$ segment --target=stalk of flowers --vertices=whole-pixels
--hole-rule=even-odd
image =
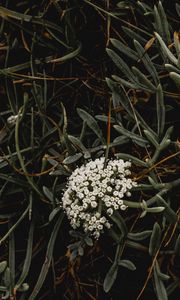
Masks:
[[[98,239],[101,233],[103,233],[105,228],[109,229],[112,225],[109,221],[115,210],[125,210],[127,207],[123,201],[124,196],[129,197],[131,196],[131,191],[132,187],[138,184],[130,178],[128,178],[131,173],[129,169],[131,166],[131,162],[116,159],[107,161],[105,167],[105,158],[101,157],[89,162],[81,167],[76,168],[69,178],[67,185],[67,188],[64,192],[62,199],[62,206],[70,222],[71,226],[75,229],[82,227],[84,231]]]

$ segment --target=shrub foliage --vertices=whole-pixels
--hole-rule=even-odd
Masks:
[[[180,51],[179,28],[180,6],[175,0],[168,8],[168,1],[92,1],[88,0],[80,1],[72,0],[14,1],[2,0],[0,7],[0,78],[1,109],[0,114],[0,247],[0,299],[21,299],[117,299],[123,295],[124,299],[174,299],[178,294],[180,275],[178,261],[180,253],[179,214],[180,210],[178,201],[180,180],[178,176],[179,168],[178,112],[179,106],[180,68]],[[107,213],[108,225],[103,232],[97,240],[79,226],[72,228],[64,209],[62,201],[67,185],[69,176],[78,168],[83,172],[82,165],[94,165],[88,161],[99,161],[104,156],[104,171],[108,165],[108,161],[124,161],[131,166],[130,180],[138,183],[131,188],[128,198],[123,195],[123,206],[126,210],[115,209]],[[112,200],[113,180],[118,179],[115,165],[110,182],[106,182],[105,197]],[[94,203],[98,202],[98,215],[103,210],[100,198],[96,192]],[[77,198],[76,190],[71,187],[70,203]],[[89,187],[92,195],[95,184]]]

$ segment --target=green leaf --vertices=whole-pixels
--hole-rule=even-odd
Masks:
[[[136,268],[134,264],[129,260],[119,260],[118,263],[119,266],[122,266],[132,271],[136,270]]]
[[[84,239],[85,243],[89,246],[93,246],[93,241],[90,237],[86,236]]]
[[[31,265],[32,259],[32,253],[33,243],[34,225],[34,220],[32,220],[29,232],[28,239],[26,254],[26,256],[24,262],[22,272],[18,281],[15,286],[15,289],[19,289],[19,287],[21,287],[28,274]]]
[[[104,115],[96,115],[95,117],[96,119],[101,121],[104,122],[108,123],[108,116]],[[115,123],[115,120],[112,116],[110,119],[110,123]]]
[[[112,78],[116,81],[117,81],[118,84],[122,85],[131,89],[135,89],[135,90],[140,88],[140,84],[136,83],[133,83],[126,80],[116,75],[112,75]],[[143,88],[142,85],[141,88]]]
[[[128,138],[124,136],[119,136],[115,138],[111,144],[112,146],[125,144],[129,142],[129,138]]]
[[[139,135],[129,131],[124,128],[119,126],[120,125],[114,125],[113,127],[119,132],[124,135],[131,139],[134,142],[140,143],[140,145],[144,145],[143,146],[147,144],[148,143],[147,140]]]
[[[135,39],[143,44],[146,44],[147,42],[147,40],[142,37],[142,33],[141,35],[130,29],[129,27],[121,26],[122,30],[132,39],[132,38]]]
[[[134,44],[139,55],[139,59],[142,60],[143,63],[145,67],[154,80],[154,81],[156,84],[156,86],[159,82],[159,77],[155,67],[149,56],[145,50],[138,41],[134,40]]]
[[[172,72],[179,73],[180,75],[180,70],[178,68],[173,65],[169,64],[165,64],[165,68],[169,71],[167,72]]]
[[[138,56],[136,52],[122,43],[122,42],[114,38],[111,38],[110,40],[114,47],[116,47],[118,50],[132,59],[136,61],[138,60]]]
[[[178,74],[174,72],[170,72],[170,78],[174,80],[174,81],[179,88],[180,85],[180,74]]]
[[[153,213],[159,213],[163,211],[164,211],[165,208],[163,207],[153,207],[151,208],[147,207],[146,210],[146,212]]]
[[[155,264],[154,270],[154,274],[155,284],[156,292],[158,300],[168,300],[168,298],[166,290],[163,282],[158,275],[157,268]]]
[[[163,144],[166,140],[170,139],[172,133],[174,128],[173,126],[170,126],[167,130],[162,141]]]
[[[116,108],[122,105],[122,106],[128,113],[131,118],[134,119],[134,117],[132,109],[128,99],[125,93],[121,87],[119,87],[117,83],[114,83],[114,86],[111,87],[113,92],[112,94],[113,104],[113,108]]]
[[[158,223],[155,223],[153,227],[153,229],[150,240],[149,247],[149,254],[152,256],[154,256],[156,253],[160,245],[161,239],[161,229]]]
[[[166,274],[162,273],[159,267],[158,261],[157,260],[155,266],[157,274],[157,275],[161,281],[166,281],[170,279],[170,276]]]
[[[63,214],[61,214],[56,222],[52,232],[51,235],[50,239],[48,243],[45,259],[44,263],[42,266],[38,279],[32,292],[30,296],[29,295],[29,300],[33,300],[37,299],[37,296],[43,284],[47,274],[52,261],[54,245],[56,240],[57,235],[63,219]]]
[[[128,234],[128,230],[123,218],[121,216],[116,210],[113,215],[109,217],[112,219],[112,220],[117,226],[120,230],[123,236],[126,236]]]
[[[50,223],[59,212],[61,209],[60,207],[57,207],[53,209],[49,216],[49,221]]]
[[[122,60],[120,56],[116,54],[113,50],[107,48],[106,50],[108,54],[112,60],[116,65],[124,74],[124,75],[130,79],[134,82],[135,81],[136,83],[136,78],[132,72],[131,71],[127,64]]]
[[[175,244],[175,246],[174,250],[176,255],[180,256],[180,234],[179,234]]]
[[[4,261],[0,262],[0,274],[4,272],[7,266],[7,261]]]
[[[165,207],[164,214],[165,217],[169,223],[176,223],[178,217],[177,216],[175,212],[171,208],[168,204],[162,197],[158,195],[158,197],[157,201],[158,205],[161,205]]]
[[[111,228],[109,229],[108,230],[108,234],[118,245],[120,243],[122,239],[122,235],[118,233],[112,228]]]
[[[102,132],[97,122],[94,117],[93,117],[88,113],[82,109],[78,108],[77,111],[82,120],[86,122],[87,124],[91,129],[98,137],[102,142],[104,144],[105,142],[103,137]]]
[[[69,53],[64,55],[64,56],[58,58],[52,59],[47,63],[57,63],[62,62],[60,63],[65,62],[66,62],[66,61],[71,59],[75,57],[79,54],[81,50],[81,45],[82,47],[81,43],[78,43],[78,44],[77,48],[73,50],[73,51]]]
[[[151,230],[148,230],[144,231],[136,233],[128,233],[128,236],[127,237],[132,240],[136,241],[140,241],[145,239],[149,237],[151,235],[152,231]]]
[[[45,195],[47,198],[48,199],[53,203],[54,202],[54,198],[53,193],[49,190],[50,189],[45,186],[43,186],[43,191]]]
[[[159,83],[156,94],[156,101],[157,117],[157,130],[158,136],[161,136],[163,134],[165,122],[165,110],[164,101],[164,97],[162,89],[162,87]]]
[[[145,164],[147,163],[129,154],[123,153],[116,153],[115,155],[116,157],[131,161],[132,162],[136,165],[146,167],[147,165]]]
[[[8,266],[5,270],[3,278],[4,279],[4,283],[7,288],[10,287],[11,283],[11,273],[9,268]]]
[[[159,42],[161,46],[162,50],[166,57],[168,57],[171,62],[176,65],[177,65],[178,60],[177,59],[168,48],[162,39],[160,35],[156,32],[154,33]]]
[[[84,154],[85,158],[90,158],[91,156],[88,150],[83,144],[79,138],[69,135],[68,134],[68,138],[77,149],[82,151]]]
[[[9,261],[10,277],[10,282],[11,280],[10,286],[11,290],[14,286],[15,282],[15,237],[14,232],[13,230],[9,236]],[[10,220],[9,224],[9,228],[10,230],[12,226],[12,222]]]
[[[142,85],[146,87],[146,89],[154,93],[156,90],[156,88],[147,77],[146,75],[145,75],[138,69],[134,66],[132,68],[133,73],[137,76],[137,77],[139,81]]]
[[[168,42],[166,43],[171,44],[171,40],[169,28],[169,24],[167,18],[163,7],[161,1],[159,1],[158,5],[158,9],[161,22],[162,26],[163,37],[164,37],[165,42]]]
[[[113,264],[106,275],[103,285],[103,288],[106,293],[109,292],[109,291],[113,285],[117,277],[118,269],[118,267],[117,263],[113,263]]]
[[[121,105],[127,112],[131,118],[135,122],[137,123],[138,121],[141,126],[149,131],[156,137],[156,133],[150,128],[141,116],[137,110],[136,111],[134,107],[132,107],[130,100],[124,91],[122,87],[121,87],[115,82],[108,78],[106,78],[106,80],[107,84],[112,91],[113,91],[112,95],[113,101],[113,107],[115,108],[120,106]],[[121,122],[121,115],[120,117],[118,113],[116,113],[120,122]]]
[[[160,17],[159,12],[156,5],[154,7],[154,22],[155,20],[154,26],[157,32],[161,35],[163,35],[163,31],[162,24]]]
[[[153,145],[154,145],[156,149],[157,147],[158,149],[159,145],[156,139],[153,134],[149,131],[148,130],[144,130],[144,134],[145,134],[147,138],[152,144]]]
[[[155,137],[153,138],[157,138],[157,134],[151,129],[152,128],[148,126],[148,125],[141,116],[139,112],[138,111],[134,109],[135,113],[139,123],[142,127],[150,132],[151,132],[151,134]]]
[[[75,163],[77,161],[83,156],[82,153],[77,153],[77,154],[69,156],[63,160],[63,164],[67,164],[66,165]]]

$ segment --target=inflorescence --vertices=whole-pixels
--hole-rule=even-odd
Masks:
[[[62,199],[62,206],[74,230],[82,226],[85,232],[88,233],[98,239],[100,235],[106,227],[108,230],[111,226],[109,221],[115,210],[124,210],[128,207],[123,202],[124,196],[129,197],[131,196],[130,189],[138,184],[130,178],[126,178],[132,173],[129,169],[131,166],[131,162],[127,161],[125,163],[122,159],[108,160],[104,167],[105,159],[106,158],[102,157],[89,162],[81,167],[76,168],[69,178],[67,185],[67,188],[64,193]]]

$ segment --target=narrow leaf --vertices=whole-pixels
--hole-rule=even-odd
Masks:
[[[158,223],[155,223],[153,227],[153,229],[150,240],[149,249],[149,254],[152,256],[154,256],[156,253],[160,245],[161,237],[161,229]]]
[[[77,153],[77,154],[69,156],[63,160],[63,164],[67,164],[66,165],[75,163],[77,161],[83,156],[82,153]]]
[[[123,236],[126,236],[128,232],[127,226],[126,225],[123,219],[120,214],[116,211],[112,216],[109,217],[112,219],[112,220],[117,226],[120,230]]]
[[[142,145],[146,145],[148,143],[147,140],[139,135],[129,131],[124,128],[119,126],[120,125],[114,125],[113,127],[119,132],[124,135],[131,139],[132,141],[141,143]]]
[[[127,64],[122,60],[120,56],[116,54],[113,50],[107,48],[106,50],[108,54],[112,60],[116,65],[124,74],[127,77],[133,81],[136,81],[136,77],[134,75],[131,71]]]
[[[175,244],[174,252],[175,250],[176,255],[180,256],[180,234],[179,234]]]
[[[169,71],[167,72],[174,72],[178,74],[179,73],[180,75],[180,70],[175,66],[171,64],[165,64],[165,68]]]
[[[25,260],[23,266],[22,272],[18,281],[15,286],[15,289],[18,289],[23,283],[27,276],[31,265],[32,253],[33,242],[34,226],[34,221],[32,220],[29,232],[28,239],[26,254]]]
[[[167,57],[168,57],[170,61],[176,65],[177,65],[178,60],[176,58],[168,48],[162,39],[160,35],[156,32],[154,33],[159,42],[161,46],[162,50],[166,56]]]
[[[52,259],[54,246],[58,232],[62,222],[63,218],[63,214],[62,213],[56,222],[56,223],[53,230],[47,247],[46,256],[44,263],[42,266],[41,271],[39,275],[38,279],[34,288],[30,296],[29,295],[29,300],[32,300],[37,299],[37,296],[43,284],[49,269]]]
[[[90,157],[90,154],[88,150],[83,144],[79,138],[69,135],[68,136],[69,139],[75,147],[79,150],[81,150],[85,155]]]
[[[82,109],[78,108],[77,111],[82,120],[86,122],[87,124],[98,137],[103,143],[104,145],[104,141],[101,129],[100,129],[98,124],[96,120],[88,113]]]
[[[143,63],[145,67],[154,80],[154,81],[156,84],[157,85],[159,81],[159,78],[155,67],[149,56],[145,50],[138,41],[134,40],[134,44],[139,55],[139,59],[142,60]]]
[[[52,192],[45,186],[43,186],[43,191],[46,197],[53,203],[54,201],[54,197]]]
[[[136,83],[133,83],[126,80],[116,75],[112,75],[112,78],[116,81],[121,85],[122,85],[131,89],[138,89],[140,88],[140,84]],[[143,88],[142,85],[141,88]]]
[[[50,223],[59,212],[61,209],[60,207],[57,207],[53,209],[49,216],[49,221]]]
[[[165,122],[165,112],[164,97],[162,89],[162,86],[159,84],[157,88],[156,96],[156,100],[157,116],[157,130],[158,136],[161,136],[163,134]]]
[[[154,26],[156,31],[161,35],[163,35],[163,30],[161,21],[160,17],[159,12],[156,5],[154,7],[154,22],[155,20]]]
[[[127,237],[132,240],[136,241],[140,241],[145,239],[149,237],[150,236],[152,232],[151,230],[146,230],[148,231],[144,231],[136,233],[128,233],[128,236]]]
[[[152,134],[152,133],[147,130],[144,130],[144,134],[145,134],[147,138],[152,144],[153,145],[154,145],[156,149],[157,147],[158,149],[159,145],[157,141],[153,135]]]
[[[132,69],[134,73],[137,77],[139,81],[142,85],[146,86],[147,89],[154,93],[156,90],[156,88],[147,77],[146,75],[145,75],[135,67],[133,65]]]
[[[170,76],[172,80],[173,79],[177,86],[180,87],[180,74],[178,74],[174,72],[170,72]]]
[[[93,241],[90,237],[86,236],[84,239],[84,240],[88,246],[93,246]]]
[[[115,156],[123,159],[132,161],[135,165],[146,167],[147,166],[145,162],[129,154],[123,153],[116,153]]]
[[[117,277],[118,269],[118,265],[115,263],[113,263],[113,264],[106,275],[103,285],[103,288],[106,293],[109,292],[109,291],[113,285]]]
[[[121,266],[122,266],[132,271],[136,270],[136,268],[134,264],[129,260],[119,260],[118,265]]]
[[[111,39],[110,40],[114,47],[115,47],[124,54],[131,58],[132,59],[136,61],[138,60],[138,56],[136,52],[122,43],[122,42],[116,39],[113,38]]]
[[[4,272],[7,266],[7,261],[4,261],[0,262],[0,274]]]
[[[142,37],[142,33],[141,35],[130,29],[129,27],[121,26],[122,30],[131,38],[135,39],[143,44],[146,44],[147,42],[147,40]]]
[[[158,6],[159,15],[161,20],[163,34],[165,42],[167,42],[169,45],[171,42],[170,32],[169,29],[169,25],[164,9],[162,5],[161,1],[159,1]]]
[[[157,201],[158,205],[161,205],[165,207],[164,214],[165,217],[169,223],[174,223],[176,222],[178,217],[177,216],[175,212],[171,208],[168,204],[162,197],[158,195],[158,199]]]
[[[162,281],[159,277],[157,271],[156,267],[155,265],[154,272],[154,276],[155,282],[156,292],[158,300],[168,300],[168,298],[166,290],[164,285]]]

